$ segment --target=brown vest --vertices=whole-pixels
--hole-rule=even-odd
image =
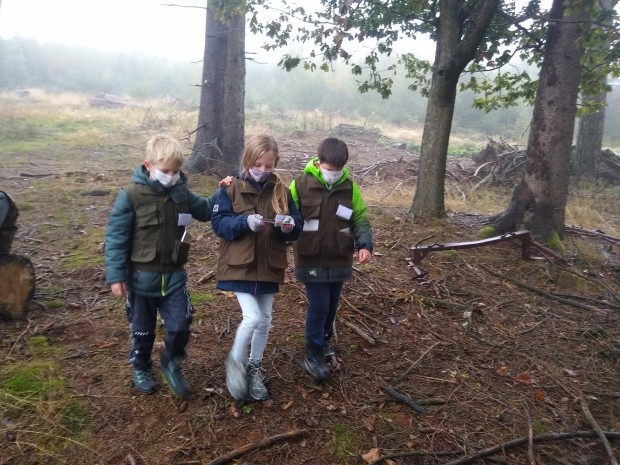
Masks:
[[[354,249],[354,238],[351,227],[352,219],[342,219],[336,215],[339,205],[352,209],[353,184],[350,178],[328,190],[313,174],[305,174],[295,180],[295,184],[300,204],[300,211],[305,223],[304,230],[295,244],[295,263],[297,267],[341,267],[352,266]],[[318,231],[308,231],[308,220],[319,220]]]
[[[286,251],[287,243],[281,239],[278,229],[274,228],[272,224],[266,224],[256,232],[248,232],[234,241],[220,240],[220,254],[218,263],[217,280],[222,281],[235,280],[283,283],[287,260]],[[234,213],[246,215],[261,214],[265,220],[274,220],[276,214],[271,204],[275,185],[275,175],[264,184],[263,190],[259,193],[250,182],[236,178],[226,191],[232,203]]]

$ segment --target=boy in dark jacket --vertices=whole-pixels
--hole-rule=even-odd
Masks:
[[[132,364],[132,375],[136,390],[146,394],[154,392],[157,386],[151,370],[151,354],[156,334],[157,312],[159,311],[166,329],[165,346],[160,356],[161,371],[174,395],[183,399],[189,395],[190,388],[180,369],[180,363],[185,356],[190,334],[193,309],[186,287],[187,276],[184,267],[188,258],[189,244],[186,229],[193,219],[205,222],[211,219],[213,196],[207,199],[192,193],[188,187],[185,175],[180,171],[183,161],[182,149],[178,141],[168,135],[156,135],[147,142],[145,161],[135,169],[131,183],[120,190],[109,217],[105,240],[105,261],[106,283],[110,285],[113,295],[127,298],[127,315],[130,325],[132,347],[129,359]],[[221,180],[220,185],[231,181]]]
[[[302,175],[292,180],[290,187],[292,196],[303,217],[304,223],[303,231],[295,245],[295,271],[297,279],[305,283],[308,302],[305,328],[306,354],[303,367],[316,380],[325,380],[331,375],[326,363],[335,354],[329,345],[344,280],[352,277],[353,253],[357,250],[359,263],[366,263],[371,260],[373,244],[371,227],[368,218],[367,209],[356,183],[349,178],[348,170],[344,167],[348,160],[348,147],[344,141],[334,138],[327,138],[320,143],[317,156],[308,162]]]

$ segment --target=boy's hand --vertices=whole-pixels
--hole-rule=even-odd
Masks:
[[[234,178],[232,176],[228,176],[219,181],[218,186],[219,187],[230,186]]]
[[[126,290],[126,286],[124,282],[118,282],[120,283],[115,283],[111,284],[111,290],[113,294],[117,296],[124,297],[127,295]]]
[[[359,249],[358,254],[358,262],[361,264],[367,263],[371,260],[372,256],[371,252],[369,250],[365,249]]]
[[[264,225],[263,220],[263,216],[258,214],[252,214],[254,215],[249,215],[247,218],[247,222],[248,226],[251,230],[255,232],[262,228]]]
[[[295,225],[294,219],[290,216],[286,215],[282,221],[281,225],[280,225],[282,232],[286,233],[290,233],[294,229]]]

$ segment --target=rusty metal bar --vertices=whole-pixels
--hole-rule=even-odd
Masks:
[[[458,249],[473,248],[517,239],[521,242],[522,252],[522,259],[527,260],[531,259],[530,252],[532,247],[546,249],[546,247],[536,243],[532,240],[530,232],[526,230],[506,233],[502,235],[476,241],[445,243],[435,243],[430,245],[410,247],[410,255],[407,259],[408,263],[408,267],[414,275],[415,279],[423,276],[428,273],[418,267],[418,265],[429,253],[438,251]]]

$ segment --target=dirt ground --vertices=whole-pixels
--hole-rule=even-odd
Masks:
[[[618,270],[603,255],[619,245],[599,237],[570,236],[565,242],[569,265],[550,259],[523,261],[517,240],[476,249],[431,253],[418,265],[429,274],[417,280],[408,268],[409,249],[412,245],[479,240],[483,217],[453,212],[444,220],[420,220],[407,214],[408,196],[415,182],[417,156],[381,142],[375,133],[340,133],[352,151],[351,169],[368,201],[375,240],[375,256],[369,265],[356,266],[353,279],[346,283],[337,322],[337,350],[341,365],[328,382],[315,384],[297,365],[303,354],[305,294],[289,266],[287,281],[275,299],[273,326],[263,364],[270,400],[237,405],[229,395],[224,382],[224,362],[241,315],[235,296],[216,290],[217,241],[208,224],[194,224],[188,288],[195,299],[195,320],[184,370],[194,389],[189,401],[174,398],[161,380],[157,394],[137,395],[130,378],[128,329],[122,301],[113,297],[104,283],[101,249],[108,214],[119,186],[126,184],[141,154],[123,143],[81,147],[79,158],[70,158],[56,147],[36,149],[30,155],[1,160],[0,183],[22,207],[14,252],[29,257],[35,266],[38,292],[25,320],[0,322],[1,382],[6,383],[10,367],[36,358],[47,360],[67,385],[63,395],[27,400],[1,398],[0,464],[296,464],[455,464],[459,463],[542,464],[603,464],[612,462],[595,430],[609,432],[609,447],[620,457],[620,287]],[[320,136],[305,133],[302,138],[280,135],[283,177],[300,171]],[[78,425],[59,422],[54,406],[71,399],[84,413]],[[216,180],[191,176],[194,191],[210,195]],[[49,341],[50,349],[34,352],[30,339],[40,337]],[[250,444],[261,444],[234,457],[216,459]]]

